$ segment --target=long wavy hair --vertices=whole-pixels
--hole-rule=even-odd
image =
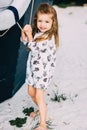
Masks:
[[[49,39],[52,37],[53,34],[55,38],[55,43],[57,47],[59,46],[59,42],[58,27],[58,22],[56,10],[50,5],[47,3],[43,3],[45,4],[40,4],[40,5],[37,10],[36,12],[32,26],[33,30],[33,36],[38,32],[37,23],[38,14],[40,13],[43,14],[47,14],[52,16],[52,21],[53,21],[51,29],[47,31],[41,35],[37,38],[34,40],[37,42],[44,40]]]

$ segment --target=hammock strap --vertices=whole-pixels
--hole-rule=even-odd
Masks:
[[[34,4],[34,0],[32,0],[31,10],[30,15],[29,25],[30,24],[31,24],[33,12]]]
[[[13,12],[15,19],[16,22],[19,21],[19,16],[18,12],[16,8],[12,6],[9,6],[7,9],[11,10]]]
[[[31,10],[30,15],[29,24],[31,24],[33,12],[34,4],[34,0],[32,0]],[[23,30],[19,23],[17,21],[17,24],[21,31],[23,31]],[[25,33],[25,32],[24,31],[24,33]]]

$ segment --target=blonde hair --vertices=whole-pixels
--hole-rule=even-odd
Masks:
[[[38,13],[47,14],[48,14],[52,15],[52,19],[53,21],[51,29],[47,31],[37,38],[34,40],[37,42],[44,40],[49,39],[52,37],[53,34],[55,38],[55,42],[56,46],[59,46],[59,42],[58,29],[58,25],[57,14],[55,10],[52,6],[47,3],[43,3],[45,4],[40,4],[40,6],[39,6],[35,15],[33,25],[32,24],[33,32],[33,36],[38,32],[37,23],[37,21]]]

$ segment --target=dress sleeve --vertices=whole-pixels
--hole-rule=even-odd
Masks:
[[[33,51],[35,52],[39,50],[39,49],[36,42],[32,41],[27,44],[27,48],[28,48]]]
[[[21,36],[20,39],[20,40],[26,47],[28,43],[27,38],[26,41],[23,41]]]
[[[26,38],[26,41],[24,41],[23,42],[22,37],[20,37],[20,41],[29,49],[34,50],[36,49],[36,43],[32,41],[28,42]]]

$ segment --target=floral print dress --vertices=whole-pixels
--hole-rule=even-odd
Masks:
[[[29,56],[27,62],[26,76],[26,80],[25,81],[27,85],[30,85],[36,88],[45,89],[47,88],[53,77],[56,61],[56,49],[54,36],[51,36],[53,37],[49,40],[44,40],[38,43],[37,43],[34,41],[29,42],[27,46],[27,47],[32,50],[29,52]],[[36,37],[39,35],[34,36]]]

